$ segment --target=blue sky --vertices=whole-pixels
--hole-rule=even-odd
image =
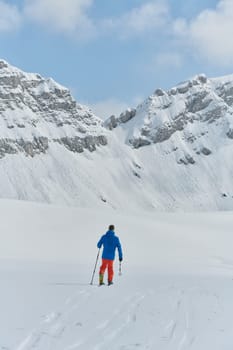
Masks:
[[[8,1],[0,0],[0,42],[1,58],[26,71],[37,72],[46,77],[52,77],[60,83],[70,88],[75,98],[80,102],[90,105],[96,113],[106,116],[112,113],[118,113],[128,106],[134,106],[159,87],[166,89],[199,73],[206,73],[209,77],[233,73],[233,43],[231,39],[233,31],[233,0],[94,0],[16,0]]]

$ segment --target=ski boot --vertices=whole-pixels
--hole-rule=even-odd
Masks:
[[[104,284],[103,280],[104,276],[103,274],[99,274],[99,286],[105,285]]]

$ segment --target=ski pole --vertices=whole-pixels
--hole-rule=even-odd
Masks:
[[[100,252],[100,248],[98,251],[96,260],[93,273],[92,278],[90,284],[93,285],[93,282],[95,273],[98,260]]]
[[[122,275],[121,262],[120,260],[119,265],[119,276],[121,276]]]

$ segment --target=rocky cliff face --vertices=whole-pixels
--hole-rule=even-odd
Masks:
[[[119,126],[123,127],[128,130],[126,141],[131,147],[136,148],[153,144],[162,143],[169,140],[172,142],[174,153],[181,145],[181,138],[183,144],[192,149],[192,153],[209,155],[212,151],[200,143],[205,143],[206,135],[215,128],[222,132],[222,137],[233,138],[233,76],[216,79],[209,79],[204,75],[199,75],[189,81],[183,83],[167,91],[158,88],[150,97],[135,109],[130,109],[122,113],[118,118],[111,116],[105,123],[106,127],[111,130]],[[186,161],[181,159],[181,163],[189,162],[194,165],[194,160],[191,155]],[[212,142],[215,146],[218,140],[212,138]]]
[[[56,143],[62,145],[71,151],[80,153],[87,149],[92,152],[99,146],[103,146],[107,144],[106,132],[102,126],[102,121],[98,118],[87,108],[77,103],[72,97],[69,90],[56,83],[51,79],[44,79],[40,75],[26,73],[14,67],[10,66],[7,62],[0,60],[0,157],[4,157],[7,154],[15,154],[21,152],[32,157],[38,154],[47,152],[52,143]]]

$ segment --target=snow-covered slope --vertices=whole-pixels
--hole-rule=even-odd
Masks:
[[[167,92],[159,89],[135,109],[128,109],[118,117],[112,116],[105,122],[106,127],[111,130],[134,151],[134,155],[138,158],[135,174],[138,178],[138,182],[149,189],[147,199],[151,201],[151,206],[175,209],[228,209],[233,207],[233,166],[231,160],[233,152],[233,75],[209,80],[205,75],[199,75],[188,81],[178,85]]]
[[[125,111],[118,117],[112,116],[104,123],[86,107],[80,105],[73,99],[68,90],[50,79],[45,79],[37,74],[25,73],[4,61],[0,62],[0,197],[91,207],[101,206],[115,208],[158,210],[226,210],[233,209],[233,165],[231,160],[233,151],[233,76],[214,79],[207,79],[204,75],[200,75],[166,92],[159,89],[135,109]]]
[[[106,210],[75,209],[11,201],[0,201],[1,218],[0,223],[0,278],[1,282],[0,305],[0,348],[12,350],[153,350],[218,349],[231,350],[233,342],[232,323],[233,301],[233,290],[232,271],[233,267],[232,250],[233,239],[232,232],[233,218],[232,213],[199,213],[195,214],[171,213],[157,213],[149,214],[141,211],[134,215]],[[122,276],[118,276],[118,260],[115,261],[114,285],[110,287],[106,286],[100,288],[96,285],[98,280],[99,260],[93,286],[89,286],[97,254],[96,242],[105,231],[110,223],[114,223],[122,244],[124,256],[122,267]]]
[[[90,154],[99,147],[103,147],[107,145],[106,131],[101,120],[94,115],[88,108],[77,103],[70,94],[69,90],[56,83],[51,79],[44,79],[40,75],[25,73],[1,60],[0,65],[0,169],[0,197],[52,202],[60,202],[70,204],[79,204],[93,202],[97,195],[88,185],[88,175],[82,163],[82,158],[76,155],[88,150]]]

